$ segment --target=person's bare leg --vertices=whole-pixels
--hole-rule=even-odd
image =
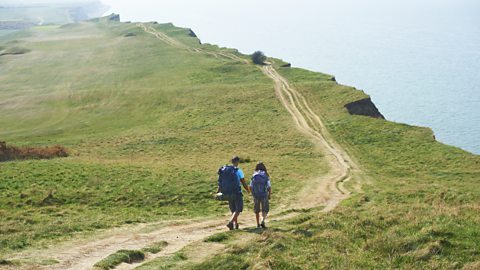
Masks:
[[[262,219],[263,217],[262,222],[266,222],[266,220],[268,213],[262,212]]]
[[[234,212],[232,216],[232,218],[230,222],[232,222],[234,224],[238,224],[238,217],[240,214],[240,212]]]
[[[230,223],[234,223],[236,212],[232,212],[232,217],[231,215]]]
[[[255,213],[256,217],[257,228],[260,224],[260,220],[259,222],[260,216],[260,214],[259,213]]]

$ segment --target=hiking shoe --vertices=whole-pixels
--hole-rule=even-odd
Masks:
[[[262,220],[261,224],[260,224],[262,228],[266,228],[265,222],[263,221]]]
[[[257,228],[260,228],[262,226],[259,224],[257,224]]]
[[[230,222],[226,225],[229,229],[229,230],[233,230],[234,228],[234,224]]]
[[[240,224],[236,223],[235,228],[237,231],[239,229],[239,225]]]

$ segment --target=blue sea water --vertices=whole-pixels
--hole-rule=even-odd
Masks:
[[[121,13],[122,20],[172,22],[176,25],[193,28],[202,41],[228,47],[237,48],[246,54],[260,49],[267,54],[291,62],[293,66],[305,68],[334,75],[340,83],[357,87],[370,95],[379,109],[389,120],[432,128],[439,141],[462,148],[480,155],[480,1],[476,0],[265,0],[245,0],[241,1],[225,0],[213,0],[195,1],[188,0],[160,1],[139,0],[135,1],[119,0],[103,0],[112,7],[112,12]]]

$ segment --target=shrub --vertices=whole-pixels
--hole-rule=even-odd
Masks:
[[[266,57],[264,53],[260,51],[257,51],[253,53],[251,58],[252,58],[253,63],[261,65],[263,65],[266,59]]]
[[[57,145],[56,146],[39,148],[27,147],[22,148],[11,146],[7,146],[5,142],[0,142],[0,162],[12,160],[37,159],[49,159],[57,157],[68,157],[68,151],[65,147]]]

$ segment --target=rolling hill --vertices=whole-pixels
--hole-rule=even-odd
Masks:
[[[355,111],[372,112],[375,108],[368,100],[364,92],[336,83],[332,76],[289,67],[280,59],[268,58],[270,65],[260,66],[251,63],[249,57],[234,50],[201,43],[191,30],[158,23],[122,23],[113,15],[95,20],[59,26],[40,26],[0,37],[0,52],[18,51],[0,56],[0,140],[16,146],[42,147],[57,144],[70,148],[70,157],[45,160],[12,161],[0,163],[0,250],[1,268],[76,269],[94,265],[67,253],[90,251],[94,258],[114,253],[105,243],[122,250],[134,240],[122,240],[125,235],[149,236],[132,246],[143,247],[168,237],[167,246],[172,251],[150,256],[140,269],[377,269],[394,268],[417,269],[474,269],[479,266],[480,157],[436,141],[431,130],[387,121],[381,118],[349,114],[345,104],[363,104]],[[271,228],[264,231],[252,230],[245,217],[246,229],[214,237],[222,229],[226,207],[211,198],[216,188],[215,173],[234,153],[244,158],[241,166],[248,176],[259,159],[267,163],[275,190],[272,200],[273,218]],[[183,242],[175,239],[176,234],[193,238]],[[214,239],[207,244],[201,239],[213,235]],[[252,216],[248,198],[246,216]]]

